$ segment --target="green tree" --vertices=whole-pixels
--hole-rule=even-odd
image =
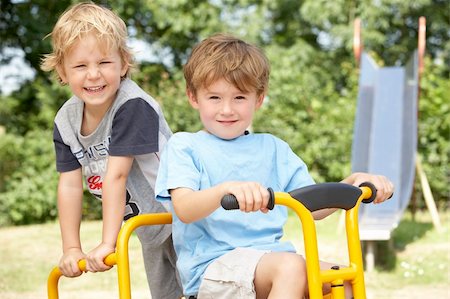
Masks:
[[[55,203],[56,193],[56,174],[54,164],[52,160],[54,156],[52,144],[46,140],[51,140],[51,132],[40,130],[35,131],[30,131],[25,136],[21,136],[6,134],[0,140],[0,152],[2,159],[0,162],[0,168],[2,171],[1,197],[0,206],[0,226],[14,224],[24,224],[44,222],[56,218],[56,207]],[[3,172],[10,169],[11,167],[13,171]]]
[[[448,68],[441,64],[433,65],[431,59],[426,59],[424,75],[421,81],[421,92],[419,105],[418,146],[418,150],[422,156],[422,162],[433,192],[436,199],[440,199],[443,206],[448,204],[450,189],[449,185],[450,177],[450,107],[448,92],[450,89],[450,81],[447,76]]]
[[[358,83],[358,73],[352,53],[353,22],[356,16],[361,18],[364,48],[374,56],[381,65],[405,64],[417,47],[417,34],[418,18],[423,15],[427,17],[427,63],[423,78],[420,105],[419,150],[423,155],[426,169],[435,197],[443,201],[449,196],[448,176],[449,132],[448,116],[449,60],[450,47],[449,28],[450,13],[447,0],[369,0],[220,0],[216,1],[198,0],[137,0],[95,1],[109,6],[120,14],[128,25],[131,38],[147,42],[154,51],[151,62],[141,63],[132,77],[161,103],[172,130],[194,131],[199,129],[199,119],[186,100],[182,67],[194,45],[202,38],[219,31],[230,32],[264,48],[272,64],[272,73],[268,98],[254,125],[254,130],[271,132],[288,141],[308,164],[317,181],[335,181],[350,173],[350,151]],[[0,140],[0,224],[44,221],[55,216],[55,189],[56,179],[51,132],[56,111],[70,95],[69,90],[50,80],[48,75],[40,70],[39,65],[42,55],[50,51],[50,39],[43,39],[51,30],[60,14],[71,4],[80,1],[60,0],[15,1],[5,0],[0,3],[0,64],[4,65],[12,58],[7,49],[21,49],[25,54],[25,61],[36,73],[35,78],[10,95],[0,95],[0,125],[7,130]],[[40,204],[39,211],[30,205]]]
[[[12,57],[6,56],[5,48],[17,48],[24,51],[27,64],[45,78],[39,67],[40,61],[42,54],[51,51],[49,40],[43,41],[44,37],[51,32],[52,28],[60,14],[72,2],[67,0],[50,0],[22,1],[2,0],[0,6],[0,53],[2,57],[1,64],[7,63]]]

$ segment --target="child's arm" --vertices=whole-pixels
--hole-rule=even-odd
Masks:
[[[124,215],[126,200],[126,184],[129,172],[131,168],[134,159],[133,157],[113,156],[108,157],[107,171],[102,186],[102,203],[103,227],[102,242],[95,248],[86,255],[86,269],[91,272],[106,271],[112,267],[105,265],[103,261],[106,256],[115,251],[117,236],[121,227]]]
[[[255,182],[226,182],[210,188],[198,191],[194,191],[188,188],[179,188],[171,190],[170,192],[175,213],[182,222],[188,223],[196,221],[206,217],[220,207],[221,198],[228,194],[232,194],[238,199],[240,210],[247,212],[257,211],[268,212],[267,206],[269,198],[269,193],[265,187]]]
[[[86,256],[82,251],[80,239],[80,227],[82,211],[82,202],[83,194],[82,175],[81,168],[72,171],[60,173],[58,185],[58,206],[59,220],[62,238],[63,254],[59,263],[59,268],[64,276],[71,277],[75,277],[81,275],[81,272],[78,266],[78,261]]]
[[[389,179],[384,176],[380,175],[376,175],[365,173],[356,172],[352,174],[340,182],[348,184],[358,187],[361,183],[365,182],[369,182],[373,184],[377,190],[377,195],[373,203],[377,204],[382,202],[390,198],[394,191],[394,185]],[[326,217],[336,211],[336,209],[323,209],[312,213],[315,220],[322,219]]]

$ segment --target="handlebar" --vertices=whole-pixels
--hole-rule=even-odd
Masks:
[[[371,203],[376,197],[377,190],[373,184],[369,182],[364,182],[358,187],[342,183],[325,183],[317,184],[296,189],[292,191],[288,192],[290,196],[304,205],[310,212],[326,208],[338,208],[348,210],[354,207],[363,193],[363,188],[368,188],[369,192],[365,193],[362,202],[365,203]],[[239,204],[235,196],[231,194],[227,194],[222,198],[221,203],[222,207],[227,210],[239,209]],[[274,192],[272,188],[268,188],[269,194],[269,202],[267,207],[270,211],[273,209],[276,202],[276,197],[278,192]]]
[[[227,210],[234,210],[239,209],[239,204],[235,196],[231,194],[227,194],[222,198],[221,203],[222,207]],[[275,202],[275,197],[273,189],[269,187],[267,190],[269,191],[269,201],[267,207],[270,211],[274,208]]]
[[[127,220],[122,227],[118,235],[116,247],[116,252],[110,254],[104,259],[104,263],[110,266],[117,265],[117,273],[119,284],[119,298],[131,298],[129,263],[128,250],[128,243],[132,233],[139,227],[149,225],[155,225],[168,224],[172,223],[172,215],[169,213],[157,213],[153,214],[144,214],[135,216]],[[48,299],[59,299],[58,288],[58,283],[62,274],[57,266],[52,269],[49,275],[47,282]],[[79,269],[84,272],[86,268],[86,261],[83,259],[78,262]]]

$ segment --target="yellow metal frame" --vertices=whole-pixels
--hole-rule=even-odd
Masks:
[[[345,299],[343,283],[346,281],[351,281],[354,299],[366,299],[363,262],[361,247],[359,236],[358,215],[359,207],[363,199],[371,198],[372,192],[369,187],[360,187],[362,193],[354,207],[346,211],[346,218],[345,216],[348,253],[349,259],[349,266],[337,269],[321,270],[319,260],[317,239],[315,223],[311,213],[307,208],[298,201],[294,199],[287,193],[279,192],[275,192],[275,203],[284,205],[294,210],[301,221],[305,247],[305,256],[307,268],[307,273],[309,293],[310,298],[316,299],[320,299],[324,298],[322,291],[322,285],[329,282],[333,286],[331,296],[325,296],[325,298],[341,299]]]
[[[116,252],[109,255],[105,258],[105,264],[112,266],[117,264],[119,292],[119,299],[130,299],[131,295],[129,265],[128,245],[130,236],[135,229],[141,226],[149,225],[170,224],[172,221],[172,215],[169,213],[159,213],[157,214],[150,214],[140,215],[130,218],[122,227],[119,233],[116,246]],[[58,290],[58,285],[59,279],[62,275],[58,267],[54,267],[49,275],[47,283],[48,299],[59,299]],[[85,271],[86,267],[86,263],[85,260],[80,260],[78,264],[81,271]]]
[[[275,203],[289,207],[295,211],[301,222],[304,239],[308,281],[310,298],[317,299],[329,298],[334,299],[345,299],[343,281],[351,281],[354,299],[366,299],[363,264],[358,225],[358,210],[363,199],[370,198],[373,192],[367,187],[360,187],[362,193],[354,207],[346,212],[346,228],[349,262],[349,266],[338,269],[321,270],[318,253],[318,248],[315,223],[311,213],[306,207],[287,193],[281,192],[275,192]],[[105,258],[105,264],[112,266],[117,264],[119,292],[119,299],[131,299],[128,247],[129,239],[133,231],[140,226],[148,225],[169,224],[173,221],[170,213],[137,215],[127,221],[120,230],[117,241],[116,252],[109,255]],[[49,275],[47,284],[48,294],[48,299],[58,299],[58,285],[59,279],[62,275],[58,267],[54,267]],[[323,283],[332,283],[332,293],[324,296],[321,291]],[[85,271],[86,267],[85,259],[78,263],[80,270]]]

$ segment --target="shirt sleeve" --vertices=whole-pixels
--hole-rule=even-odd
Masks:
[[[193,190],[199,190],[200,188],[201,174],[202,168],[189,141],[189,136],[182,133],[175,133],[165,146],[161,156],[160,164],[155,185],[155,189],[156,199],[163,202],[166,201],[171,200],[169,191],[172,189],[181,188],[189,188]]]
[[[284,186],[284,191],[289,192],[295,189],[315,184],[315,183],[308,170],[306,163],[298,156],[294,153],[287,143],[283,142],[282,144],[283,150],[281,151],[285,154],[279,155],[279,159],[283,159],[279,165],[285,165],[284,169],[279,174],[279,179],[283,181],[282,186]]]
[[[141,98],[137,98],[128,101],[119,108],[114,117],[112,125],[111,138],[109,148],[109,154],[112,156],[133,156],[158,152],[159,150],[159,118],[158,114],[151,105]]]
[[[53,138],[55,150],[56,160],[56,168],[58,172],[66,172],[74,170],[80,168],[81,166],[79,162],[72,152],[69,146],[63,142],[63,141],[58,128],[55,123],[53,133]]]

